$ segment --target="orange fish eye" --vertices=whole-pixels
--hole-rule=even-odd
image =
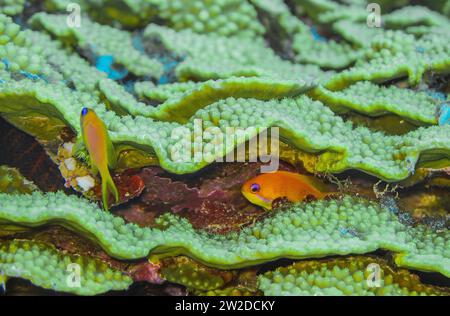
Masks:
[[[252,183],[254,184],[251,184],[250,188],[251,192],[255,193],[260,191],[260,185],[256,183]]]
[[[84,107],[81,112],[81,115],[84,116],[88,113],[88,108]]]

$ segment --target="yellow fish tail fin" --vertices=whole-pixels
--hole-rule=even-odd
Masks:
[[[102,197],[103,207],[107,212],[108,210],[109,193],[111,193],[114,195],[116,203],[120,202],[119,201],[119,193],[115,184],[108,170],[107,172],[102,173]]]

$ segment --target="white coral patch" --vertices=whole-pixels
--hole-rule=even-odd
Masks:
[[[93,188],[95,185],[95,179],[88,175],[87,176],[79,177],[76,178],[77,184],[84,192],[86,192]]]
[[[74,143],[70,142],[65,143],[63,144],[63,148],[70,154],[72,154],[72,150],[73,150]]]
[[[76,163],[75,159],[71,158],[69,158],[67,159],[64,160],[65,167],[66,165],[67,170],[72,171],[74,171],[76,168]]]

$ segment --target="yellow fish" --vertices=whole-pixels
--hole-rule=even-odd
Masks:
[[[109,192],[113,194],[117,203],[119,200],[119,194],[114,182],[109,172],[109,168],[114,169],[117,163],[117,157],[112,143],[110,139],[106,128],[103,122],[92,109],[87,108],[83,108],[81,112],[80,120],[83,140],[89,154],[94,174],[98,173],[99,171],[102,179],[102,196],[103,206],[105,210],[108,210],[108,196]]]
[[[278,171],[276,172],[262,174],[245,182],[241,190],[242,194],[252,203],[261,206],[267,210],[271,210],[273,201],[279,198],[287,198],[289,201],[294,202],[303,201],[306,197],[311,196],[317,199],[321,199],[332,193],[328,191],[327,186],[316,178],[311,176],[307,176],[296,173],[284,171]]]

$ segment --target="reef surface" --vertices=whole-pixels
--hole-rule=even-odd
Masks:
[[[450,59],[450,1],[378,1],[380,7],[373,9],[366,0],[99,0],[77,0],[14,1],[0,0],[0,293],[8,295],[36,294],[53,295],[450,295],[450,118],[449,87]],[[290,202],[283,198],[275,200],[271,212],[251,203],[240,193],[242,184],[275,165],[276,169],[309,175],[333,188],[333,194],[324,199]],[[109,200],[110,213],[102,208],[101,177],[96,172],[83,140],[80,114],[85,106],[93,110],[104,123],[118,161],[111,174],[119,194],[118,201]]]

